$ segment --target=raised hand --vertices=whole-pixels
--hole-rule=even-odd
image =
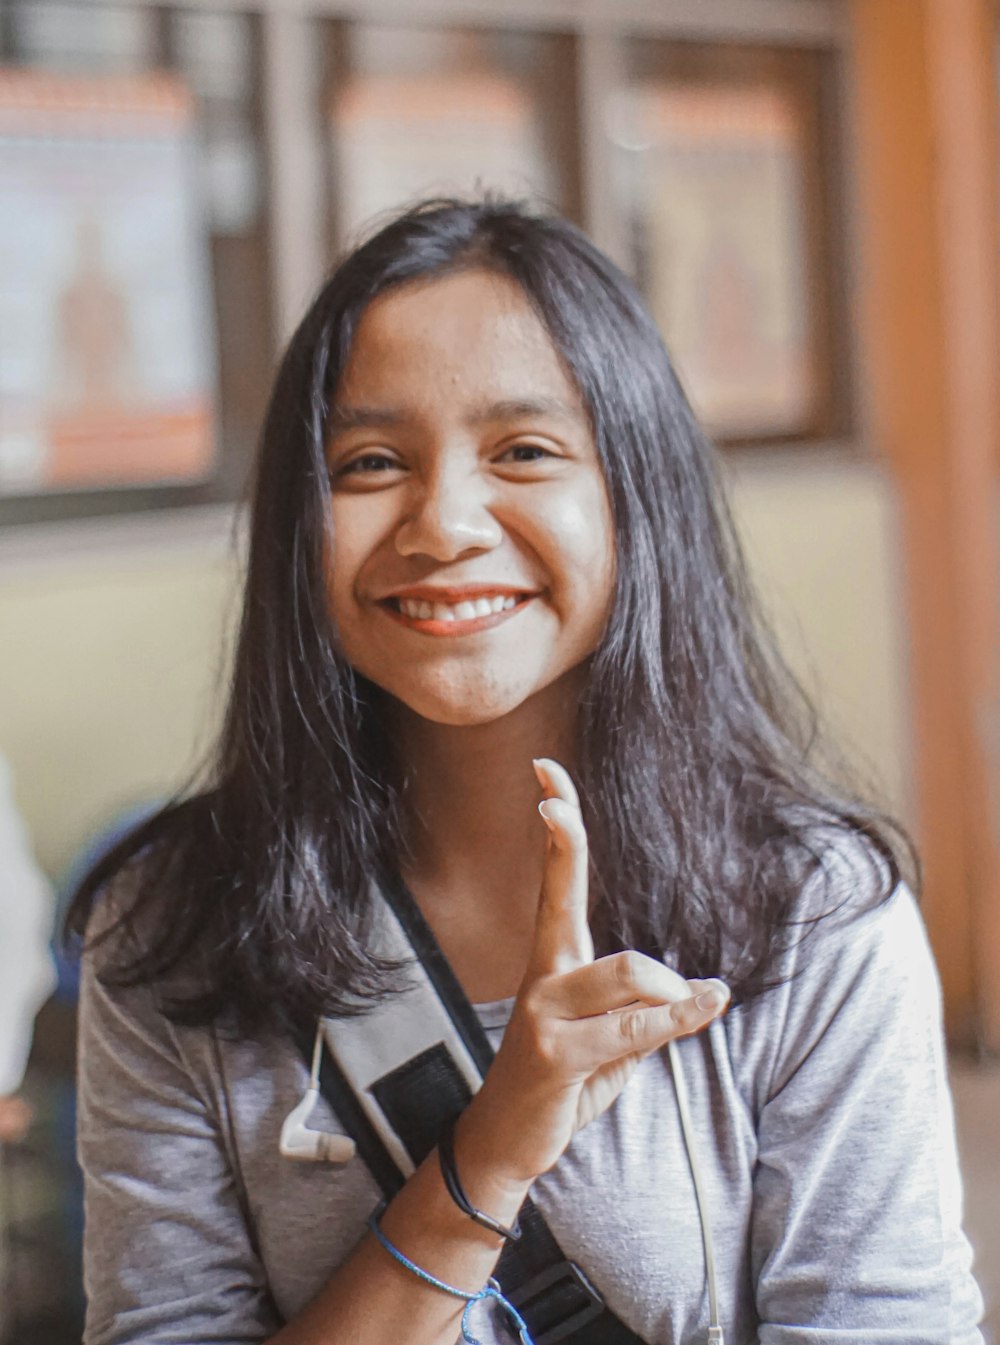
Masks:
[[[532,954],[501,1047],[462,1127],[471,1150],[488,1153],[493,1176],[513,1184],[528,1184],[557,1161],[576,1132],[612,1104],[641,1059],[677,1037],[701,1030],[725,1009],[730,994],[721,981],[687,981],[656,960],[636,952],[625,951],[596,960],[588,920],[588,849],[577,793],[567,772],[556,761],[539,760],[534,766],[546,797],[539,806],[549,837]]]

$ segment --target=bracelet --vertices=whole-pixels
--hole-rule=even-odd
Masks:
[[[517,1241],[523,1232],[516,1217],[512,1227],[508,1228],[487,1214],[475,1208],[467,1198],[458,1176],[454,1153],[454,1129],[457,1117],[447,1123],[439,1137],[437,1147],[440,1168],[447,1189],[455,1204],[472,1220],[506,1240]]]
[[[470,1292],[450,1286],[422,1269],[410,1260],[390,1242],[379,1226],[379,1219],[385,1208],[384,1200],[369,1217],[368,1226],[382,1247],[401,1265],[425,1283],[452,1296],[467,1300],[461,1321],[462,1338],[466,1345],[481,1345],[480,1341],[470,1333],[469,1320],[472,1309],[476,1303],[489,1299],[495,1300],[506,1311],[518,1333],[521,1345],[534,1345],[525,1322],[516,1309],[504,1296],[497,1282],[491,1276],[485,1288],[477,1292]]]

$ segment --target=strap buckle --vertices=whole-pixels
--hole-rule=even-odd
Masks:
[[[548,1267],[506,1295],[522,1315],[531,1315],[535,1320],[531,1322],[532,1335],[535,1345],[552,1345],[572,1335],[575,1331],[599,1317],[605,1310],[604,1300],[579,1267],[569,1260],[562,1260]],[[556,1303],[546,1304],[544,1300],[553,1290]]]

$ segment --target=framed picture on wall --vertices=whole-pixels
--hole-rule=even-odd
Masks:
[[[635,270],[700,417],[713,435],[726,440],[765,440],[804,436],[822,415],[828,393],[816,339],[815,268],[811,252],[806,147],[800,103],[791,90],[766,81],[642,81],[616,95],[612,119],[618,198],[626,204]]]
[[[182,81],[168,74],[73,76],[9,69],[0,76],[0,497],[200,482],[212,476],[215,465],[215,340],[209,259],[196,175],[193,102]]]
[[[559,39],[548,36],[498,35],[461,29],[425,30],[357,24],[344,28],[344,76],[335,84],[328,111],[334,166],[333,202],[341,238],[351,238],[378,217],[424,195],[470,195],[485,190],[552,203],[565,194],[563,179],[568,168],[553,155],[552,135],[539,94],[539,76]]]

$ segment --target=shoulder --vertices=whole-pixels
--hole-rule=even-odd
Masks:
[[[856,1069],[871,1062],[897,1035],[919,1041],[921,1050],[933,1050],[940,1033],[940,993],[936,969],[915,897],[876,849],[863,837],[826,833],[818,838],[816,867],[804,885],[786,929],[771,988],[733,1009],[727,1021],[727,1033],[758,1111],[811,1061],[811,1068]]]
[[[152,983],[176,972],[181,979],[194,974],[199,945],[209,940],[213,904],[204,899],[214,862],[206,838],[210,796],[202,795],[170,805],[139,821],[98,857],[78,885],[67,920],[67,932],[78,939],[85,970],[89,967],[104,981]]]
[[[119,1011],[141,1020],[161,1018],[162,994],[157,978],[145,975],[145,967],[155,942],[161,917],[159,906],[146,900],[150,884],[154,879],[147,857],[141,854],[131,858],[94,892],[80,949],[81,975],[80,986],[82,1031],[94,1014],[107,1015]]]
[[[924,928],[914,893],[895,865],[869,838],[861,834],[823,829],[816,833],[816,865],[806,881],[796,902],[779,963],[781,978],[791,983],[801,979],[814,985],[814,993],[841,993],[845,979],[852,981],[860,974],[872,974],[881,968],[906,979],[917,964],[923,972],[929,953]]]
[[[166,804],[159,809],[138,812],[108,840],[103,840],[91,854],[86,870],[76,883],[66,922],[68,932],[91,940],[97,927],[106,933],[108,909],[115,910],[120,917],[142,909],[152,909],[154,898],[173,905],[182,900],[194,874],[208,871],[213,865],[213,794],[206,793]]]
[[[184,937],[171,892],[155,855],[147,848],[130,855],[93,893],[80,950],[80,1044],[91,1041],[95,1033],[116,1041],[123,1047],[130,1040],[142,1048],[176,1052],[180,1040],[190,1040],[196,1033],[178,1031],[186,1005],[199,1002],[206,994],[208,982],[201,946]]]
[[[913,892],[902,876],[895,856],[876,840],[862,832],[831,824],[815,825],[803,833],[803,849],[808,853],[808,863],[802,867],[797,893],[787,910],[770,980],[772,984],[785,984],[803,977],[821,987],[832,966],[870,956],[882,946],[892,949],[901,926],[909,927],[911,939],[921,925]]]

